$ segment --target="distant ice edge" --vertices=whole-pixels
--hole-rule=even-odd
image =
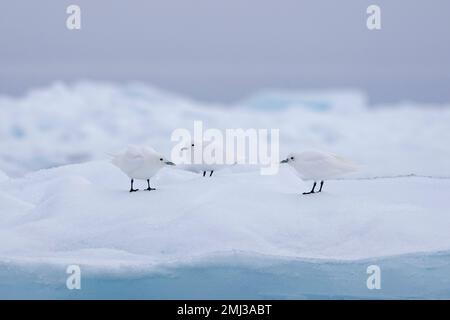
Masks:
[[[81,265],[82,275],[82,290],[67,290],[66,285],[66,265],[30,264],[18,264],[10,262],[0,262],[0,299],[450,299],[450,251],[431,253],[419,253],[351,261],[307,259],[288,259],[241,253],[227,255],[219,255],[209,260],[201,259],[181,264],[166,265],[163,269],[150,269],[140,268],[136,270],[128,269],[103,271],[99,269]],[[369,290],[366,285],[368,275],[366,271],[369,265],[378,265],[381,269],[381,290]]]

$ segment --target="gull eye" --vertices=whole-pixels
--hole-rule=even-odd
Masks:
[[[294,157],[289,158],[292,160],[294,160]]]
[[[163,161],[163,158],[160,158],[160,161]]]
[[[193,147],[194,147],[194,144],[190,145]]]

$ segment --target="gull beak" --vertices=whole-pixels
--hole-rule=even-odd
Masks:
[[[179,150],[183,151],[188,150],[188,148],[186,147],[184,147]]]
[[[165,163],[166,165],[175,166],[175,164],[174,163],[170,161],[166,161]]]
[[[288,163],[288,161],[290,160],[287,159],[283,160],[280,162],[281,164],[284,163]]]

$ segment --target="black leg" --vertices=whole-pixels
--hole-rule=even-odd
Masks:
[[[308,194],[312,194],[316,192],[314,190],[315,188],[317,183],[315,181],[312,188],[313,189],[309,192],[305,192],[303,193],[304,195]]]
[[[206,175],[206,171],[203,171],[203,177],[207,176]]]
[[[148,191],[157,190],[155,188],[151,188],[150,185],[150,179],[147,179],[148,187],[148,188],[144,190]]]
[[[214,170],[212,170],[210,174],[210,178],[213,174]]]
[[[131,185],[129,193],[130,192],[135,192],[139,190],[140,189],[134,189],[133,187],[134,179],[131,179]]]
[[[320,184],[320,189],[317,191],[320,192],[322,191],[323,184],[324,186],[324,181],[322,180]]]

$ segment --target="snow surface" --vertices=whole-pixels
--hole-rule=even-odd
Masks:
[[[326,182],[323,194],[308,196],[299,195],[311,186],[301,182],[289,168],[284,168],[276,176],[261,176],[258,171],[237,173],[222,171],[212,178],[178,170],[163,169],[152,184],[159,190],[129,194],[129,179],[108,162],[90,162],[40,171],[18,179],[12,179],[0,184],[1,213],[0,261],[51,263],[62,264],[77,263],[94,267],[109,269],[126,267],[150,271],[171,264],[183,264],[200,259],[204,261],[217,255],[254,254],[293,259],[306,258],[349,260],[430,251],[450,250],[450,225],[449,204],[450,180],[413,177],[363,180],[337,180]]]
[[[233,106],[200,103],[140,84],[118,85],[84,82],[70,86],[60,83],[48,88],[33,91],[21,98],[0,97],[0,171],[0,196],[0,298],[20,297],[67,297],[65,287],[57,294],[48,284],[55,268],[63,268],[61,284],[65,283],[65,267],[69,264],[81,264],[84,275],[107,271],[126,277],[126,282],[104,283],[95,275],[91,282],[96,289],[84,291],[85,297],[121,297],[124,289],[133,298],[136,287],[151,297],[185,298],[200,297],[217,291],[217,298],[306,297],[371,297],[365,286],[365,261],[382,263],[392,286],[380,297],[450,297],[450,284],[441,278],[448,273],[450,245],[450,199],[450,167],[447,162],[450,157],[450,108],[435,106],[416,106],[409,104],[369,108],[363,95],[349,92],[314,93],[278,92],[261,93]],[[129,179],[107,160],[107,154],[121,149],[128,144],[148,144],[168,156],[172,146],[169,135],[177,128],[193,129],[193,120],[203,120],[207,128],[280,128],[281,156],[313,148],[336,153],[364,166],[362,171],[345,179],[327,181],[322,194],[307,196],[300,195],[312,187],[298,179],[288,166],[282,167],[278,175],[262,176],[254,167],[237,165],[217,172],[211,178],[174,168],[163,169],[151,183],[159,190],[129,194]],[[138,284],[130,280],[133,276],[162,274],[178,269],[179,282],[159,277],[144,279]],[[226,287],[231,279],[246,279],[252,286],[235,291]],[[202,293],[190,290],[193,279],[204,284]],[[412,278],[419,281],[418,286],[410,285]],[[221,287],[223,291],[209,287],[207,283]]]

